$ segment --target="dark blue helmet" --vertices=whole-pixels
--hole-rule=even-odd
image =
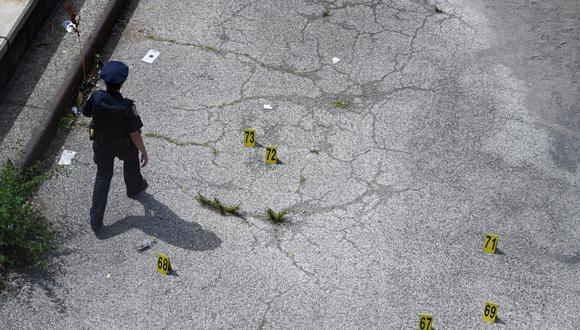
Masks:
[[[100,78],[108,84],[119,85],[125,81],[128,76],[129,69],[127,65],[119,61],[110,61],[105,64],[102,68],[100,72]]]

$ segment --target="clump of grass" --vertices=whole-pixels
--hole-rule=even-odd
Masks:
[[[337,100],[333,102],[333,104],[335,108],[346,109],[350,107],[351,106],[351,102],[347,100]]]
[[[289,211],[286,209],[283,210],[279,212],[276,212],[270,208],[268,208],[267,211],[268,217],[272,222],[277,223],[283,222],[285,219],[285,218]]]
[[[75,121],[75,117],[71,112],[67,112],[65,116],[64,116],[59,119],[58,126],[59,128],[67,131],[71,130],[74,125]]]
[[[54,247],[54,242],[56,238],[56,233],[50,229],[46,220],[38,208],[32,201],[33,192],[48,176],[38,174],[36,168],[24,170],[16,168],[9,159],[0,170],[0,269],[10,270],[16,267],[29,265],[44,266],[43,255]],[[0,274],[0,282],[3,281]],[[4,284],[0,283],[0,288]]]
[[[201,143],[193,141],[179,141],[175,139],[165,135],[155,132],[146,132],[144,137],[156,138],[161,139],[172,144],[179,146],[195,146],[208,147],[208,143]]]
[[[317,155],[319,155],[320,151],[321,150],[316,149],[312,149],[311,151],[310,149],[310,153]]]
[[[329,17],[331,14],[331,12],[329,8],[325,8],[323,12],[323,16],[325,17]]]
[[[307,180],[302,174],[300,177],[300,184],[302,184],[306,182]]]
[[[238,205],[231,206],[223,205],[220,200],[216,198],[212,199],[207,198],[199,193],[196,199],[197,201],[204,206],[218,211],[223,215],[229,214],[238,216],[239,214],[240,206]]]
[[[264,328],[267,324],[267,320],[265,319],[261,319],[258,323],[258,329],[264,329]]]

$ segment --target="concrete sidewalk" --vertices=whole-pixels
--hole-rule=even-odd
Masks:
[[[79,152],[69,168],[43,185],[38,196],[51,222],[63,233],[62,247],[46,272],[16,279],[0,298],[1,319],[10,328],[367,329],[417,329],[421,313],[433,314],[433,329],[576,329],[580,321],[580,214],[577,99],[579,10],[577,0],[529,2],[497,0],[440,1],[439,11],[424,1],[340,1],[211,0],[177,1],[141,0],[111,57],[128,63],[131,72],[122,92],[135,101],[144,122],[150,164],[143,170],[151,188],[138,200],[126,199],[120,163],[116,164],[102,239],[96,239],[87,224],[95,169],[85,128],[73,129],[64,148]],[[241,206],[245,218],[226,217],[200,206],[194,198],[199,193]],[[263,148],[243,148],[243,131],[254,127],[260,145],[277,145],[281,165],[265,165]],[[165,277],[154,271],[157,252],[169,255],[178,275]],[[501,254],[489,255],[481,251],[485,232],[499,234]],[[502,324],[489,325],[482,320],[486,300],[497,303]],[[273,225],[264,215],[266,208],[291,209],[287,222]],[[133,247],[154,234],[160,243],[141,254]],[[150,48],[161,52],[153,65],[140,61]]]
[[[29,49],[22,57],[16,67],[13,75],[4,89],[0,91],[0,164],[9,158],[15,161],[20,161],[25,147],[33,132],[42,122],[55,95],[73,63],[78,60],[81,48],[97,24],[104,9],[109,1],[105,0],[86,0],[73,1],[74,8],[81,17],[80,30],[80,40],[75,33],[67,33],[61,23],[68,19],[65,7],[65,0],[57,1],[52,12],[38,33],[31,42]]]
[[[2,91],[25,52],[28,46],[48,16],[57,0],[47,0],[43,1],[35,0],[0,0],[0,92]]]

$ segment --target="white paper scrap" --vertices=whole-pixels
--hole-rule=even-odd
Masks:
[[[149,50],[146,55],[142,58],[142,61],[152,64],[158,56],[159,56],[160,52],[153,50]]]
[[[265,109],[269,109],[269,110],[273,109],[272,105],[268,104],[264,104],[263,108]]]
[[[332,59],[333,64],[335,64],[339,62],[341,60],[339,58],[335,57],[333,58]]]
[[[67,150],[63,150],[63,151],[59,160],[58,165],[70,165],[72,164],[72,160],[75,156],[77,153],[73,151]]]
[[[75,31],[76,27],[76,25],[72,22],[68,20],[67,20],[63,22],[63,26],[66,30],[66,31],[70,33],[71,32]]]

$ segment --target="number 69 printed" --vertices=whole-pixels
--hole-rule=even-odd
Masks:
[[[483,318],[486,321],[490,323],[495,323],[496,321],[497,314],[499,307],[498,305],[488,301],[488,302],[485,303],[485,306]]]
[[[432,330],[432,315],[422,314],[421,316],[420,314],[419,329],[420,330]]]

